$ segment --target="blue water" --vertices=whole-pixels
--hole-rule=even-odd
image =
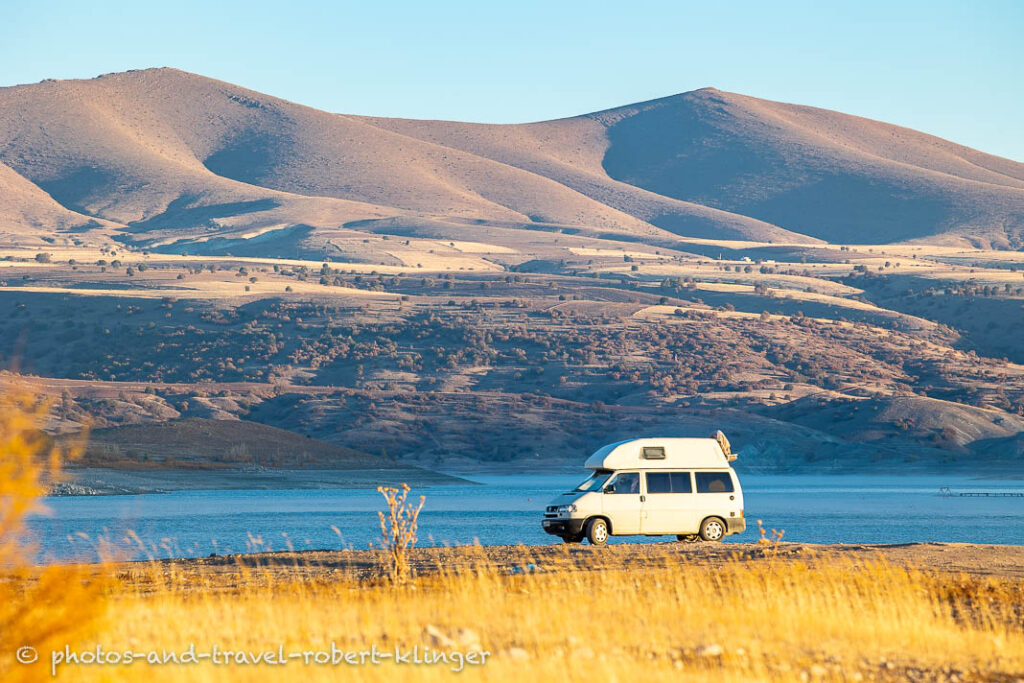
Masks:
[[[40,561],[94,560],[104,543],[112,543],[121,557],[188,557],[268,550],[365,548],[380,537],[377,514],[383,500],[376,491],[331,490],[255,491],[203,491],[123,496],[47,498],[50,514],[29,519],[30,536],[38,548]],[[742,475],[748,531],[728,541],[756,541],[756,519],[762,519],[766,527],[784,530],[784,540],[829,543],[893,543],[931,541],[1024,544],[1024,498],[951,498],[938,495],[939,488],[946,485],[956,491],[1024,491],[1024,481],[972,480],[930,476],[907,477],[834,475]],[[412,491],[427,497],[420,519],[420,545],[493,544],[543,544],[561,542],[540,529],[543,508],[552,498],[586,478],[582,472],[579,476],[506,475],[473,477],[480,485],[443,486]],[[612,542],[659,542],[665,538],[613,537]]]

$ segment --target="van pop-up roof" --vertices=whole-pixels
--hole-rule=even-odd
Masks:
[[[728,467],[730,462],[736,459],[736,455],[731,453],[728,440],[720,431],[713,438],[637,438],[607,445],[599,449],[586,460],[585,467],[589,469],[599,469],[618,470],[634,468],[648,469],[713,468]]]

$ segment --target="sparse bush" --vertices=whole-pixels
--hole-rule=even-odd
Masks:
[[[411,487],[403,483],[400,489],[393,487],[378,487],[378,491],[384,496],[388,508],[387,513],[378,512],[382,538],[382,548],[388,552],[388,573],[394,583],[404,583],[409,576],[408,552],[417,542],[418,517],[425,501],[425,496],[420,496],[419,505],[414,507],[412,503],[406,502]]]

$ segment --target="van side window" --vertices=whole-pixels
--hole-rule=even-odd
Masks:
[[[728,472],[695,472],[697,493],[709,493],[732,492],[734,491],[732,480]]]
[[[647,485],[647,491],[649,494],[660,493],[692,493],[690,476],[690,472],[647,472],[645,474]]]
[[[639,473],[635,472],[619,473],[615,478],[610,487],[605,489],[606,493],[625,494],[639,494],[640,490],[639,486],[640,482],[639,477]]]
[[[691,477],[689,472],[671,472],[672,484],[673,493],[692,493]]]

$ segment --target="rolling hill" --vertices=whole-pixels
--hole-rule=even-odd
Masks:
[[[112,237],[152,251],[271,256],[324,256],[387,263],[387,253],[358,246],[366,232],[462,240],[489,228],[511,245],[520,230],[672,245],[681,237],[754,240],[781,243],[883,243],[911,241],[1004,248],[1019,248],[1024,227],[1024,165],[896,126],[820,109],[774,102],[708,89],[562,120],[518,125],[493,125],[348,116],[324,112],[197,75],[166,68],[112,74],[89,80],[52,81],[0,89],[0,238],[15,246]]]

